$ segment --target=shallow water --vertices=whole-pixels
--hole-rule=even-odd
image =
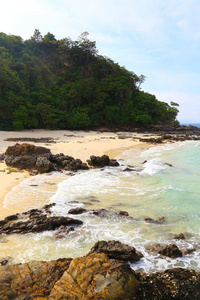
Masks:
[[[121,166],[116,168],[108,168],[100,170],[83,171],[71,177],[66,177],[66,174],[41,175],[28,179],[15,188],[15,192],[7,195],[4,205],[8,208],[17,205],[22,209],[28,195],[32,200],[32,207],[41,207],[44,203],[56,202],[57,206],[53,208],[54,215],[66,215],[72,207],[82,206],[88,209],[96,209],[101,208],[108,209],[112,214],[109,218],[102,218],[87,213],[74,217],[83,220],[85,225],[70,233],[64,238],[55,240],[52,232],[45,232],[40,234],[14,235],[1,239],[1,248],[0,257],[12,256],[15,262],[22,262],[32,260],[49,260],[64,257],[77,257],[86,254],[97,240],[118,240],[133,246],[144,254],[144,258],[136,264],[131,266],[136,270],[141,270],[147,272],[153,272],[173,267],[182,267],[200,270],[200,238],[199,233],[200,209],[200,161],[199,154],[200,142],[184,142],[154,147],[144,151],[128,150],[118,157]],[[180,249],[193,247],[197,249],[194,253],[178,259],[162,258],[145,250],[148,246],[155,243],[167,244],[176,242]],[[167,220],[161,224],[146,223],[143,218],[148,217],[155,219],[164,216]],[[113,214],[120,210],[126,210],[135,219],[127,219]],[[172,239],[174,234],[189,232],[186,240],[176,241]],[[124,172],[128,165],[137,166],[134,172]],[[68,201],[79,201],[79,204],[73,204]]]

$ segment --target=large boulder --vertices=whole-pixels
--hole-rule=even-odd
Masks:
[[[122,299],[131,300],[136,293],[140,285],[129,265],[121,263],[117,264],[112,264],[106,254],[92,254],[85,257],[74,259],[70,264],[69,268],[63,275],[61,279],[56,282],[50,294],[49,299],[54,300],[62,299],[81,300],[91,299],[100,300],[106,299],[107,300],[118,300]]]
[[[23,264],[19,264],[0,266],[0,300],[19,299],[46,299],[50,293],[56,281],[58,281],[66,270],[67,270],[72,259],[68,259],[59,259],[54,261],[46,262],[39,261],[41,262],[34,261],[27,263]]]
[[[134,247],[124,244],[118,241],[107,241],[109,242],[103,241],[98,241],[91,249],[89,253],[86,255],[89,255],[95,253],[103,253],[107,255],[108,255],[109,258],[112,259],[123,261],[127,261],[134,262],[138,261],[143,257],[142,253],[138,252]]]
[[[35,169],[39,171],[40,173],[52,171],[53,167],[49,162],[50,154],[50,149],[44,147],[40,147],[25,143],[21,144],[18,144],[18,143],[13,146],[9,146],[6,151],[5,154],[5,161],[7,165],[21,169]]]

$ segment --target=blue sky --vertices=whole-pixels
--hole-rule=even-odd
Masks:
[[[100,54],[107,56],[116,62],[139,75],[145,75],[146,79],[141,88],[145,91],[155,94],[158,99],[169,103],[172,101],[180,103],[178,119],[182,122],[200,123],[200,7],[200,0],[194,0],[122,0],[14,0],[8,0],[1,3],[0,16],[0,31],[9,34],[19,35],[24,39],[30,38],[36,27],[44,35],[48,32],[53,33],[57,39],[70,37],[74,40],[84,31],[89,32],[89,38],[95,41]]]

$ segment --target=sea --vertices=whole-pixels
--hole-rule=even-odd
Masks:
[[[53,214],[57,216],[67,216],[74,217],[83,221],[83,225],[68,233],[65,237],[57,239],[53,232],[46,232],[30,234],[5,236],[0,239],[0,258],[10,255],[15,263],[21,263],[33,260],[50,260],[65,257],[77,257],[85,255],[96,242],[102,240],[117,240],[123,243],[133,246],[145,256],[140,261],[131,265],[134,270],[151,273],[177,267],[200,270],[200,154],[200,141],[186,141],[161,145],[146,149],[139,149],[135,148],[127,150],[118,156],[119,167],[109,167],[77,172],[73,177],[68,174],[55,172],[48,175],[38,175],[24,180],[5,197],[4,208],[10,209],[12,205],[28,209],[35,207],[40,207],[45,204],[54,202],[57,204],[52,209]],[[163,245],[175,243],[181,250],[188,249],[196,249],[192,253],[176,259],[164,258],[148,250],[156,243]],[[69,209],[77,207],[83,207],[89,210],[103,209],[107,212],[105,216],[100,217],[89,212],[74,216],[68,214]],[[150,218],[156,220],[161,217],[165,217],[165,221],[160,223],[148,223],[144,218]],[[118,211],[125,211],[134,218],[129,218],[117,215]],[[185,240],[177,240],[173,237],[181,233],[185,234]]]

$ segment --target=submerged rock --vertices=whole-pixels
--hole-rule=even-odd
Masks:
[[[53,237],[55,239],[60,239],[66,237],[67,234],[68,236],[69,232],[70,232],[74,231],[74,227],[70,226],[67,226],[67,227],[63,225],[61,225],[55,232],[54,230]]]
[[[149,218],[145,218],[144,220],[149,223],[153,223],[157,224],[162,223],[166,221],[166,218],[164,217],[160,217],[157,219],[156,220],[148,217]]]
[[[185,235],[182,233],[178,234],[180,235],[176,235],[172,238],[175,239],[180,240],[184,240],[185,239]]]

